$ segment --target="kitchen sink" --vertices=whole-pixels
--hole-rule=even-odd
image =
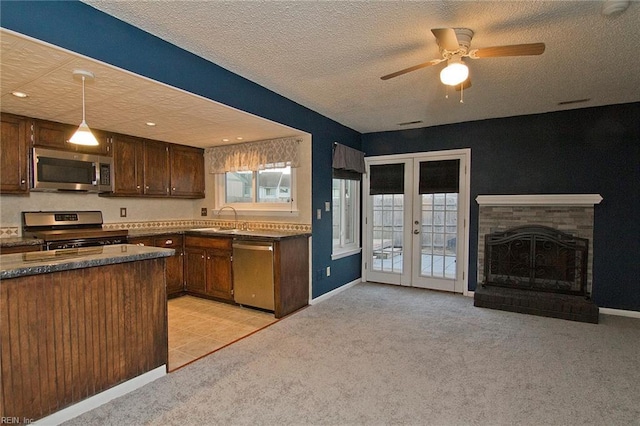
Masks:
[[[241,231],[241,230],[235,228],[217,227],[209,227],[207,228],[202,228],[190,229],[190,231],[200,232],[207,233],[214,233],[231,234],[235,234]]]

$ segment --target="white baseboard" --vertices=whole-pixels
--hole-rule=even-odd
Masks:
[[[34,425],[58,425],[104,404],[115,398],[122,396],[147,384],[167,374],[165,364],[148,372],[127,381],[61,410],[55,413],[31,423]]]
[[[599,308],[599,313],[609,315],[622,316],[636,318],[640,318],[640,311],[636,311],[624,310],[609,308]]]
[[[311,300],[309,305],[313,305],[328,299],[353,286],[361,282],[361,278],[353,281],[335,289],[320,296]]]

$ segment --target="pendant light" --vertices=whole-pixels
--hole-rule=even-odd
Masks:
[[[85,79],[94,80],[94,74],[88,71],[82,70],[74,70],[73,73],[74,78],[82,78],[82,121],[80,124],[78,129],[69,140],[69,142],[77,145],[94,146],[100,145],[97,140],[86,123],[85,118]]]

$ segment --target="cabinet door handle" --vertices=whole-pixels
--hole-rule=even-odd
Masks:
[[[211,259],[210,256],[207,256],[207,260],[210,260]]]
[[[137,185],[137,189],[140,189],[142,187],[139,185]]]
[[[145,186],[146,189],[150,189],[149,188],[148,184],[147,186]]]
[[[23,178],[21,181],[21,184],[25,184],[26,182],[25,178],[24,180]]]
[[[176,188],[174,187],[173,186],[172,191],[176,191]]]
[[[204,255],[201,255],[201,259],[204,259]]]
[[[169,239],[165,241],[165,245],[168,245],[173,244],[173,241],[170,239]]]

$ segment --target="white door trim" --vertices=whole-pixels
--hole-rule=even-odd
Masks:
[[[366,216],[370,210],[369,201],[369,181],[368,176],[369,166],[372,164],[396,163],[401,161],[412,160],[416,158],[428,158],[431,160],[459,158],[464,169],[464,179],[465,195],[461,196],[459,202],[464,205],[458,207],[461,209],[464,220],[464,246],[462,250],[463,255],[463,259],[460,259],[462,264],[462,277],[460,281],[460,285],[455,288],[454,292],[469,295],[468,287],[469,253],[470,246],[469,241],[470,233],[469,229],[470,211],[470,201],[471,193],[470,189],[471,149],[469,148],[451,150],[411,153],[377,156],[366,157],[365,162],[367,173],[363,180],[363,191],[362,195],[363,203],[362,216],[363,232],[362,281],[367,282],[367,272],[366,263],[371,257],[371,251],[370,236],[367,227],[371,225],[366,223]]]

